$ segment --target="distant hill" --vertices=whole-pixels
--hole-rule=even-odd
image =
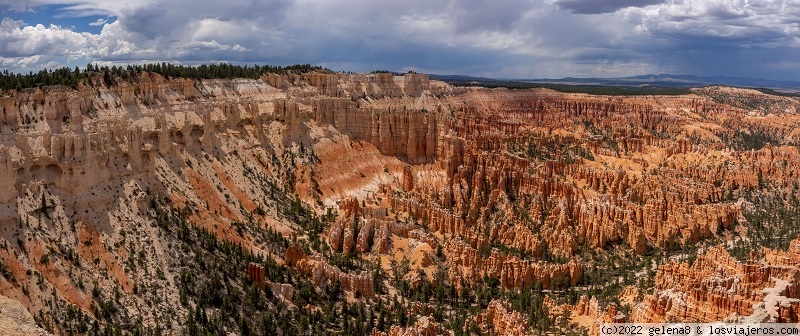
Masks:
[[[484,77],[479,77],[460,75],[445,75],[429,74],[430,79],[438,80],[450,83],[455,82],[506,82],[510,80],[504,79],[499,79]],[[514,80],[512,81],[524,82],[530,80]]]
[[[712,85],[726,85],[742,87],[768,88],[783,91],[800,91],[800,81],[784,81],[736,77],[718,76],[707,77],[691,75],[649,74],[636,76],[613,78],[578,78],[568,77],[557,79],[496,79],[480,77],[453,75],[431,75],[430,78],[450,82],[508,82],[554,84],[590,86],[649,86],[675,88],[691,88]]]

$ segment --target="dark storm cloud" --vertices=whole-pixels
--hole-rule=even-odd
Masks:
[[[715,48],[697,48],[685,51],[675,50],[663,55],[680,66],[683,71],[688,74],[699,74],[703,75],[760,78],[771,78],[796,80],[797,68],[800,64],[800,53],[797,48],[787,47],[781,47],[768,49],[754,48],[739,48],[735,46],[719,46]],[[769,60],[767,61],[753,61],[755,60]]]
[[[463,0],[454,2],[455,9],[457,14],[456,19],[458,32],[469,32],[477,30],[499,30],[506,31],[510,30],[513,24],[519,20],[525,13],[534,8],[534,4],[530,1],[526,0],[511,0],[503,1],[502,4],[496,2],[480,0]]]
[[[612,13],[624,8],[633,7],[641,7],[665,3],[667,0],[606,0],[602,1],[594,0],[558,0],[556,3],[558,7],[576,14],[595,14]]]
[[[191,32],[192,24],[206,18],[213,18],[220,21],[235,21],[242,22],[255,21],[265,26],[279,22],[285,17],[286,11],[293,2],[289,0],[270,0],[260,1],[238,0],[216,1],[174,0],[170,1],[156,1],[145,6],[123,7],[119,13],[123,27],[127,31],[141,34],[148,38],[154,38],[162,36],[172,37],[177,34],[183,35]]]
[[[123,28],[129,32],[140,34],[146,38],[153,39],[163,36],[168,36],[171,31],[177,27],[185,23],[175,18],[169,19],[172,11],[164,4],[157,4],[151,7],[132,9],[127,9],[120,14],[125,19],[120,21]]]

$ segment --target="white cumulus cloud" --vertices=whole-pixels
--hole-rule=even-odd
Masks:
[[[98,18],[97,20],[91,23],[88,24],[91,26],[101,26],[107,23],[109,21],[107,20],[102,18]]]

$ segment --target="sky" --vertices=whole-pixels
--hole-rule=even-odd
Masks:
[[[102,65],[136,64],[163,61],[189,65],[217,62],[281,65],[310,63],[338,71],[366,72],[384,70],[510,78],[616,77],[660,73],[800,80],[800,0],[405,0],[401,1],[363,0],[0,0],[0,70],[23,72],[47,68],[84,66],[90,62]]]

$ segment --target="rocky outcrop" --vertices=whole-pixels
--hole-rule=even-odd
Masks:
[[[313,114],[306,116],[319,122],[331,125],[340,131],[348,135],[354,140],[372,143],[385,155],[401,157],[413,163],[419,163],[433,160],[437,152],[438,142],[445,126],[441,116],[437,113],[421,109],[402,107],[395,107],[361,108],[349,98],[347,99],[322,99],[313,101]],[[292,118],[288,113],[285,118]]]
[[[28,311],[21,303],[4,296],[0,296],[0,334],[11,336],[48,335],[49,333],[37,326],[32,315]]]
[[[295,246],[291,246],[286,249],[284,260],[287,265],[292,266],[296,266],[300,260],[305,258],[303,251],[299,248]]]
[[[800,276],[800,240],[795,240],[788,251],[766,250],[763,262],[741,262],[731,257],[723,247],[715,247],[700,255],[692,264],[672,262],[658,267],[654,294],[640,294],[638,289],[630,287],[620,294],[620,299],[631,305],[629,316],[624,315],[612,304],[604,307],[594,298],[582,297],[576,305],[556,305],[552,299],[545,300],[551,312],[566,309],[572,312],[574,321],[588,328],[591,334],[597,334],[601,323],[637,322],[642,323],[662,323],[668,321],[713,322],[719,321],[761,323],[796,323],[799,317],[797,313],[800,302],[796,284]]]
[[[283,284],[279,283],[267,282],[266,284],[274,295],[281,297],[287,301],[292,302],[294,295],[294,287],[289,284]]]
[[[414,238],[426,241],[432,246],[436,245],[434,241],[427,239],[426,235],[420,233],[411,225],[387,218],[388,209],[381,207],[361,207],[357,198],[348,198],[339,202],[340,215],[331,226],[329,232],[329,244],[334,251],[346,253],[350,252],[361,253],[373,251],[379,253],[386,253],[390,249],[391,237],[396,236],[404,238]]]
[[[766,249],[764,263],[743,263],[733,258],[721,247],[716,247],[699,256],[692,264],[674,262],[660,266],[656,275],[655,295],[646,295],[643,302],[633,307],[630,319],[637,322],[662,322],[667,320],[708,322],[725,320],[735,321],[793,323],[799,321],[797,312],[800,307],[800,296],[796,290],[797,282],[800,277],[800,240],[794,240],[788,252]]]
[[[600,328],[603,323],[625,323],[627,320],[627,316],[618,310],[617,306],[613,303],[603,307],[595,297],[589,298],[583,294],[575,305],[565,304],[558,305],[550,296],[544,298],[544,304],[548,309],[548,314],[552,319],[557,320],[564,318],[563,312],[566,311],[570,313],[568,324],[582,328],[586,328],[590,335],[600,335]]]
[[[344,290],[355,292],[363,296],[375,296],[372,274],[366,271],[355,274],[347,273],[334,266],[330,265],[320,256],[302,257],[298,258],[297,252],[291,250],[295,249],[291,247],[287,250],[287,256],[292,255],[292,257],[286,259],[291,261],[286,263],[311,276],[316,286],[321,286],[325,283],[338,282]]]
[[[527,335],[528,321],[523,315],[515,311],[509,311],[504,307],[509,303],[498,300],[492,300],[485,310],[474,317],[475,323],[482,328],[482,332],[496,335],[519,336]]]
[[[371,336],[428,336],[441,335],[443,331],[440,325],[427,316],[424,316],[417,320],[413,326],[404,328],[397,326],[391,326],[389,333],[386,333],[375,330],[372,331]]]
[[[264,272],[264,267],[258,264],[254,263],[250,263],[248,266],[248,275],[251,281],[252,281],[259,286],[263,287],[265,283]]]
[[[464,92],[464,89],[456,89],[437,81],[431,81],[428,75],[409,73],[399,77],[389,73],[357,74],[345,73],[318,73],[280,75],[276,74],[266,74],[261,78],[271,86],[287,92],[295,96],[314,96],[319,95],[331,97],[358,98],[397,98],[406,96],[417,97],[427,94],[437,96],[450,93]]]
[[[549,288],[559,281],[561,285],[576,285],[581,278],[582,274],[582,266],[575,259],[565,264],[552,264],[521,259],[514,256],[505,255],[495,250],[487,257],[481,257],[476,250],[463,243],[456,241],[450,241],[444,244],[444,250],[450,266],[450,281],[460,285],[464,280],[468,283],[475,283],[487,277],[499,279],[502,286],[506,288],[521,288],[538,283],[545,288]]]

